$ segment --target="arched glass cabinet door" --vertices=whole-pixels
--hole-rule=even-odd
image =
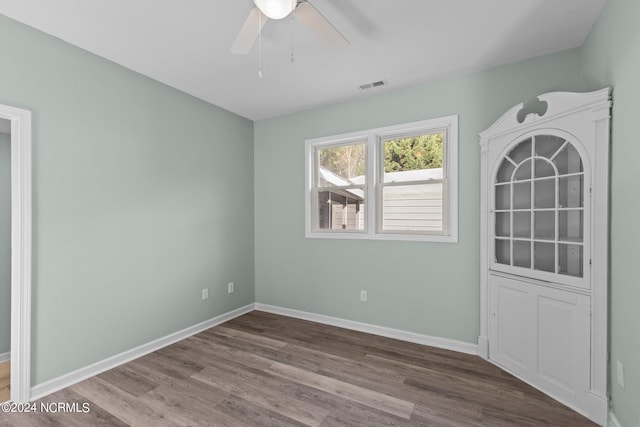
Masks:
[[[494,253],[492,269],[573,286],[588,287],[586,268],[586,227],[588,214],[585,210],[585,192],[587,179],[583,160],[573,143],[561,137],[547,134],[531,136],[512,145],[498,164],[493,185],[493,245]]]

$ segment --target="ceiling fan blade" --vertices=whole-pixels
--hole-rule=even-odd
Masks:
[[[255,6],[250,12],[230,50],[231,53],[240,55],[244,55],[248,54],[250,50],[268,18]]]
[[[323,42],[330,47],[338,49],[348,46],[350,42],[310,3],[305,1],[304,1],[299,4],[295,11],[295,16],[305,25]]]

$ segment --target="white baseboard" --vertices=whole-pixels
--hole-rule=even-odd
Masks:
[[[264,304],[256,303],[254,309],[271,313],[315,322],[343,328],[372,334],[400,340],[474,355],[478,355],[478,346],[475,344],[443,338],[430,336],[406,331],[364,323],[318,314]]]
[[[176,332],[129,350],[69,373],[37,385],[31,388],[31,401],[36,400],[67,387],[133,360],[160,349],[210,328],[252,311],[254,310],[254,303],[247,305],[215,317],[208,320]]]
[[[5,362],[10,361],[11,352],[7,352],[5,353],[0,353],[0,363],[4,363]]]
[[[609,414],[608,427],[622,427],[622,425],[620,421],[619,421],[614,413],[610,411]]]

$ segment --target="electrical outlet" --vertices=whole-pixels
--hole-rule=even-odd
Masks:
[[[620,386],[624,388],[624,369],[623,364],[619,361],[617,361],[617,381]]]
[[[209,291],[206,287],[205,289],[202,289],[202,300],[207,300],[209,296]]]
[[[368,298],[368,294],[366,290],[361,290],[360,293],[360,301],[363,302],[367,302]]]
[[[228,292],[229,294],[234,293],[234,282],[229,282],[228,285]]]

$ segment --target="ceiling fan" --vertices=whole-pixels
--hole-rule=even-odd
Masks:
[[[231,53],[242,55],[248,54],[259,35],[264,25],[268,19],[280,20],[295,12],[295,17],[312,31],[319,39],[332,48],[342,48],[350,43],[308,0],[254,0],[255,7],[251,10],[230,50]]]

